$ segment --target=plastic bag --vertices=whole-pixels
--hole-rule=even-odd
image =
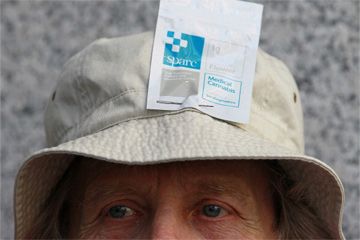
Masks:
[[[147,104],[147,109],[177,110],[188,107],[192,107],[217,118],[236,122],[247,123],[249,118],[253,81],[255,73],[256,55],[259,41],[263,6],[258,4],[232,0],[162,0],[160,4],[152,55]]]

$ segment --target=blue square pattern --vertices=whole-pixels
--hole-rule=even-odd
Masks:
[[[172,31],[168,31],[167,33],[167,37],[174,37],[174,32]]]
[[[180,45],[180,39],[173,38],[175,39],[173,39],[173,44],[176,45]]]
[[[191,35],[183,33],[180,34],[181,38],[182,39],[174,38],[176,32],[172,31],[168,31],[166,40],[164,53],[163,64],[174,67],[181,67],[195,69],[199,70],[201,67],[201,63],[203,51],[204,46],[205,38],[200,36]]]

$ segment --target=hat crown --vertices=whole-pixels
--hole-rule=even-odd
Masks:
[[[133,119],[169,114],[169,111],[146,110],[146,100],[151,58],[151,53],[153,41],[153,32],[148,32],[130,36],[108,39],[99,39],[71,58],[65,65],[56,88],[49,100],[45,114],[45,128],[48,145],[53,146],[99,131],[121,122]],[[282,62],[259,49],[258,52],[249,125],[228,122],[284,147],[302,153],[304,149],[302,112],[299,93],[295,82],[290,72]],[[198,111],[194,109],[185,109],[189,110]]]

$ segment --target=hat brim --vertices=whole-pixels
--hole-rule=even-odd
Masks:
[[[342,218],[344,191],[340,180],[332,169],[317,159],[301,154],[295,153],[233,125],[194,111],[187,111],[179,113],[149,118],[131,120],[115,125],[99,132],[64,143],[56,147],[43,149],[30,157],[19,171],[16,181],[15,190],[15,210],[16,238],[24,238],[31,224],[37,216],[53,188],[64,172],[75,155],[85,156],[105,161],[126,164],[155,164],[178,161],[201,160],[213,160],[217,159],[228,160],[279,160],[279,162],[293,180],[302,182],[308,187],[307,192],[308,200],[317,212],[321,219],[328,223],[338,234],[339,238],[343,238],[342,229]]]

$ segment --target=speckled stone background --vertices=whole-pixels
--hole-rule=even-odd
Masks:
[[[1,1],[1,6],[1,188],[1,238],[13,238],[12,196],[15,173],[28,154],[45,146],[42,116],[47,98],[54,87],[62,65],[74,54],[96,39],[102,37],[114,37],[154,29],[159,2],[152,1]],[[324,161],[334,168],[343,181],[346,192],[346,199],[343,229],[348,239],[359,239],[359,58],[359,0],[293,0],[291,1],[256,1],[265,4],[260,46],[268,52],[285,61],[293,73],[300,88],[305,120],[306,152]]]

